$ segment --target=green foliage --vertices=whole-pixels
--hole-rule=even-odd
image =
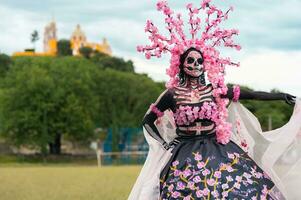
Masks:
[[[69,40],[63,39],[62,39],[58,41],[57,46],[57,55],[60,56],[71,56],[72,54],[71,44]]]
[[[132,61],[131,60],[127,61],[123,60],[125,59],[110,56],[102,54],[96,53],[91,59],[95,64],[101,68],[107,69],[106,68],[114,69],[119,71],[128,72],[134,72],[134,66]]]
[[[113,131],[113,150],[117,150],[117,147],[119,140],[118,128],[125,127],[140,127],[142,119],[150,103],[155,100],[162,91],[158,85],[149,78],[137,74],[121,72],[109,69],[97,73],[96,80],[97,84],[95,90],[100,102],[98,113],[98,120],[101,127],[111,127]]]
[[[96,68],[86,61],[82,59],[72,57],[58,58],[24,58],[16,59],[11,69],[3,81],[3,85],[0,94],[0,109],[1,131],[7,140],[18,146],[25,144],[33,146],[39,146],[44,152],[48,143],[53,143],[58,133],[65,136],[66,138],[78,140],[87,139],[93,137],[94,120],[94,116],[97,105],[96,99],[91,88],[94,83],[91,76]]]
[[[0,54],[0,75],[1,79],[4,75],[5,76],[6,73],[9,69],[10,65],[12,62],[11,58],[8,55],[4,54]]]
[[[108,56],[107,54],[100,52],[97,50],[93,50],[92,54],[91,58],[92,56],[92,59],[96,60],[101,57]]]
[[[271,118],[272,122],[272,129],[275,129],[280,127],[287,123],[291,115],[292,115],[293,107],[289,105],[282,101],[264,101],[246,100],[242,100],[241,103],[243,103],[259,120],[263,130],[265,130],[265,131],[269,129],[269,118]]]
[[[100,123],[102,127],[111,127],[112,125],[120,127],[135,127],[139,126],[143,116],[148,108],[150,102],[154,101],[162,91],[161,91],[160,87],[149,78],[139,75],[131,73],[125,73],[107,69],[108,70],[102,71],[97,71],[99,72],[96,77],[97,87],[95,90],[99,99],[100,104],[99,111]]]
[[[92,48],[88,47],[81,47],[79,50],[80,54],[86,58],[90,58],[91,55],[93,51]]]
[[[94,127],[111,128],[117,130],[121,127],[135,127],[140,126],[141,121],[150,103],[155,100],[162,91],[162,84],[158,84],[146,76],[128,72],[123,72],[101,67],[89,60],[78,57],[18,57],[13,60],[11,67],[3,81],[0,91],[0,120],[2,136],[12,143],[18,146],[25,144],[34,147],[39,147],[43,153],[47,152],[47,144],[50,148],[54,144],[60,145],[59,142],[61,135],[65,139],[86,142],[95,137]],[[115,135],[115,144],[118,143],[117,133]]]
[[[283,101],[271,101],[249,100],[240,100],[240,102],[254,114],[258,119],[261,125],[263,130],[265,131],[269,130],[269,119],[271,119],[272,125],[271,129],[275,129],[280,127],[287,123],[292,114],[293,108],[293,107],[287,104]],[[255,91],[249,87],[244,86],[240,86],[241,90],[244,90]],[[277,93],[282,92],[276,89],[271,90],[272,93]],[[229,84],[230,87],[233,84]]]

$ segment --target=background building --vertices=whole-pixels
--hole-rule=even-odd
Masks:
[[[51,21],[48,25],[47,24],[44,30],[43,47],[43,52],[35,52],[34,49],[28,49],[22,52],[16,52],[12,55],[15,56],[56,56],[57,52],[57,45],[58,41],[57,34],[57,30],[55,21]],[[85,34],[81,28],[79,24],[78,24],[72,34],[70,38],[71,47],[73,55],[75,56],[80,55],[79,50],[82,47],[88,47],[94,50],[108,55],[112,55],[111,47],[110,46],[106,38],[103,38],[102,43],[96,43],[88,42],[87,38]]]

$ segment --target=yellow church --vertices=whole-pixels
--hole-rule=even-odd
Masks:
[[[111,47],[105,38],[103,39],[102,43],[94,43],[88,42],[85,34],[81,28],[80,25],[77,25],[70,38],[71,47],[73,55],[75,56],[80,55],[79,50],[82,47],[89,47],[92,49],[108,55],[112,55]],[[56,24],[53,20],[45,27],[44,32],[44,38],[43,43],[44,51],[42,52],[27,51],[21,52],[16,52],[12,55],[15,56],[56,56],[57,52],[57,31]]]

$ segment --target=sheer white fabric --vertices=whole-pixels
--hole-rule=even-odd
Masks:
[[[300,199],[301,195],[300,184],[301,186],[301,99],[298,99],[295,106],[294,111],[288,123],[281,128],[266,132],[262,131],[260,124],[255,116],[241,104],[232,102],[229,108],[229,115],[228,119],[233,125],[233,132],[231,140],[238,144],[242,149],[247,150],[249,154],[262,169],[270,175],[276,186],[272,192],[277,196],[277,188],[282,192],[286,199],[293,200]],[[159,177],[161,171],[168,161],[171,155],[171,150],[165,151],[160,144],[149,135],[144,128],[144,134],[150,147],[146,161],[129,196],[128,200],[155,200],[159,199]],[[176,137],[174,120],[171,112],[166,111],[158,128],[163,137],[166,141],[170,141]],[[244,146],[242,142],[246,142],[248,147]]]

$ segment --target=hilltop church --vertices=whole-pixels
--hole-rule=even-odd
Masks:
[[[92,49],[108,55],[112,55],[111,47],[105,38],[103,39],[102,43],[94,43],[88,42],[85,34],[81,28],[79,24],[78,24],[72,34],[70,38],[70,40],[72,52],[74,56],[80,55],[79,50],[82,47],[89,47]],[[52,21],[45,27],[44,32],[43,47],[44,51],[42,52],[27,51],[21,52],[16,52],[12,55],[14,56],[55,56],[57,52],[57,41],[58,43],[57,34],[57,30],[55,21]]]

